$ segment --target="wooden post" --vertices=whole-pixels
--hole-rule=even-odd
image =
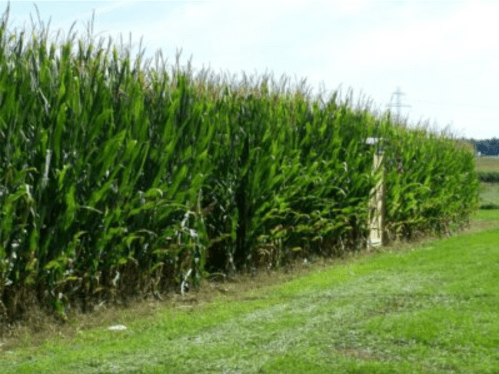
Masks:
[[[371,192],[369,208],[369,228],[368,249],[371,249],[379,247],[383,245],[384,223],[384,199],[385,195],[384,184],[384,172],[382,143],[382,139],[376,138],[368,138],[366,143],[372,145],[376,146],[376,151],[374,155],[373,166],[373,173],[383,172],[381,178]]]

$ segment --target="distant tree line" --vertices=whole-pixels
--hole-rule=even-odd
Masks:
[[[478,154],[479,151],[482,156],[498,156],[499,154],[499,139],[495,138],[483,140],[476,140],[472,139],[468,140],[470,141],[475,145],[475,149]]]

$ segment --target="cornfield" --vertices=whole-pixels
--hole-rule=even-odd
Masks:
[[[8,33],[8,7],[0,26],[0,307],[7,322],[36,305],[64,316],[70,309],[89,311],[96,302],[164,292],[198,285],[207,272],[229,272],[257,266],[277,267],[302,255],[336,255],[365,247],[368,232],[369,194],[381,176],[371,172],[374,150],[365,145],[367,137],[381,137],[389,141],[385,151],[386,179],[386,230],[389,237],[410,238],[419,233],[443,233],[465,224],[477,205],[478,179],[473,155],[457,146],[452,139],[420,129],[409,129],[394,122],[389,115],[375,116],[366,108],[354,108],[334,94],[327,98],[310,96],[304,86],[291,87],[287,80],[275,81],[272,76],[229,78],[203,71],[195,75],[190,68],[175,64],[170,70],[157,57],[155,69],[143,64],[141,51],[132,64],[130,50],[91,41],[75,40],[75,33],[59,45],[49,42],[45,28],[26,42],[25,33]]]

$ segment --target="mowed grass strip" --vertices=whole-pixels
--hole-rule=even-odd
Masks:
[[[498,222],[499,214],[499,210],[488,210],[482,209],[480,210],[479,210],[474,218],[474,224],[475,226],[479,225],[484,222],[490,222],[493,224],[497,225],[498,228],[499,226],[499,220]],[[499,192],[499,188],[497,191]]]
[[[499,308],[499,267],[498,228],[474,234],[465,234],[399,251],[384,251],[368,256],[360,256],[349,261],[316,271],[266,291],[254,291],[229,303],[222,298],[198,307],[161,312],[154,320],[137,320],[124,331],[107,332],[104,328],[86,331],[70,342],[51,341],[35,349],[25,348],[3,353],[0,359],[0,373],[324,373],[393,373],[497,373],[499,369]],[[490,212],[480,213],[479,219],[493,219]]]

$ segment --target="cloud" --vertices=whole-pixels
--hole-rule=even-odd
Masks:
[[[309,58],[297,53],[300,43],[308,43],[313,39],[322,39],[320,29],[329,22],[325,14],[330,14],[334,17],[346,17],[365,8],[368,2],[331,2],[239,2],[208,2],[184,3],[179,7],[165,6],[156,11],[154,19],[144,17],[145,22],[137,21],[130,24],[123,23],[113,25],[116,34],[120,32],[127,35],[130,30],[137,39],[142,35],[147,35],[144,42],[154,50],[161,47],[171,56],[177,48],[182,48],[187,56],[194,54],[194,63],[209,64],[219,69],[253,70],[264,65],[273,70],[285,70],[293,72],[300,66],[304,65]]]

